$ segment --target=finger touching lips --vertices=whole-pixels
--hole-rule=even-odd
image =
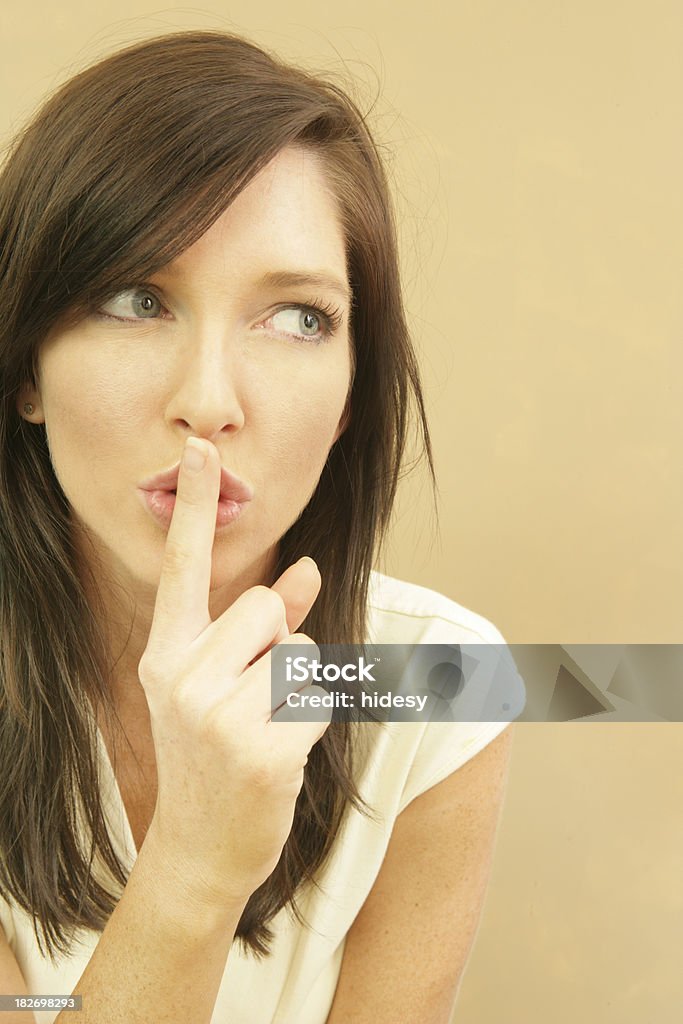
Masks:
[[[182,459],[172,520],[167,537],[150,638],[168,648],[175,644],[187,644],[196,638],[211,621],[208,608],[217,507],[220,487],[220,462],[217,450],[209,441],[192,437],[188,439]]]

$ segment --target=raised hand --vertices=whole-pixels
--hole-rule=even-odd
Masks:
[[[322,736],[330,722],[271,722],[270,648],[277,643],[311,644],[316,655],[314,640],[301,633],[289,633],[302,622],[319,593],[320,577],[314,562],[306,558],[289,567],[272,587],[256,586],[246,591],[214,622],[208,609],[214,531],[220,486],[220,458],[217,449],[205,439],[189,438],[185,451],[204,458],[203,465],[193,469],[183,458],[172,520],[169,528],[150,635],[138,671],[148,701],[157,766],[158,792],[155,810],[146,839],[195,900],[228,905],[243,903],[274,869],[290,831],[309,751]],[[322,688],[303,684],[299,691],[326,694]]]

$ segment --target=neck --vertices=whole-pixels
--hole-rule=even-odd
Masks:
[[[86,561],[90,571],[80,571],[87,597],[102,629],[109,653],[109,684],[116,711],[126,731],[139,721],[145,732],[149,731],[149,713],[145,694],[138,675],[138,666],[147,645],[153,617],[157,587],[130,578],[124,579],[111,564],[107,564],[91,546],[91,557]],[[209,592],[208,607],[210,617],[213,622],[222,615],[244,591],[259,584],[272,585],[276,553],[267,553],[264,558],[250,565],[238,576]],[[79,561],[83,570],[84,549],[80,547]]]

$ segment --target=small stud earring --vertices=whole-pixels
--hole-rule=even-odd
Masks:
[[[32,414],[34,410],[34,406],[30,403],[25,403],[24,406],[24,412],[28,415]]]

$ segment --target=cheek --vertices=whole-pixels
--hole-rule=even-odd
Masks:
[[[324,392],[303,391],[285,401],[272,403],[267,420],[269,425],[267,437],[262,438],[263,450],[268,453],[268,460],[281,465],[289,466],[294,473],[305,472],[319,476],[332,444],[345,403],[346,389],[341,388],[332,393],[328,387]]]
[[[89,353],[80,346],[70,353],[48,360],[42,369],[41,378],[46,432],[53,459],[58,468],[64,459],[89,463],[95,458],[98,462],[116,451],[127,438],[133,440],[140,437],[140,410],[144,408],[140,391],[140,374],[129,380],[122,372],[107,372],[102,363],[96,364],[88,357]]]

